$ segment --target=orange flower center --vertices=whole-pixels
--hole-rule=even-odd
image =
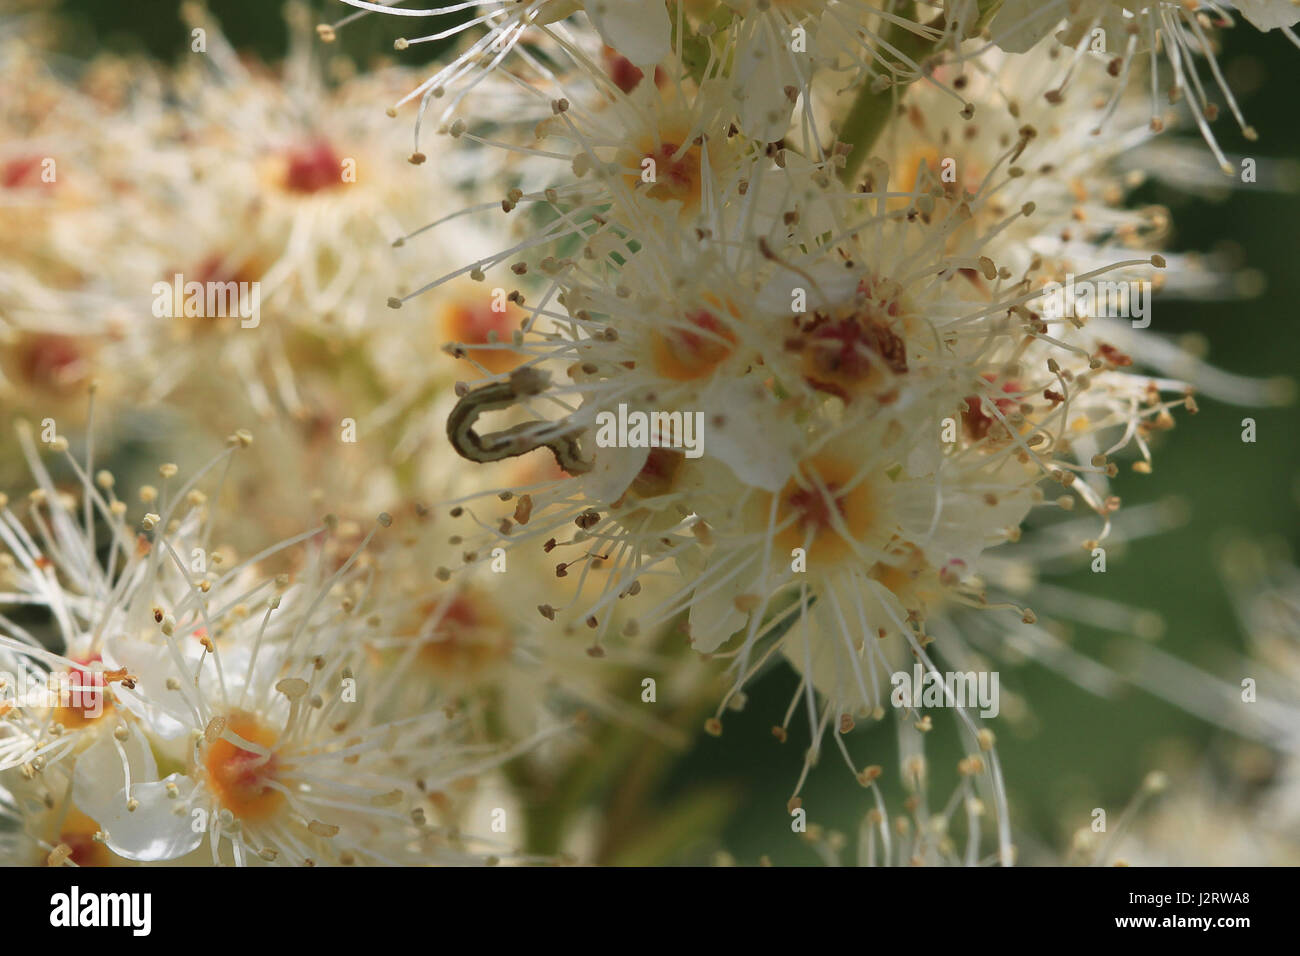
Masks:
[[[11,362],[5,362],[11,376],[33,387],[56,391],[64,390],[84,379],[88,372],[88,364],[84,344],[73,337],[49,333],[22,335],[13,349]]]
[[[683,452],[674,449],[661,447],[650,449],[645,463],[628,490],[639,499],[650,499],[669,493],[672,489],[685,456]]]
[[[665,332],[655,331],[653,335],[654,360],[656,369],[664,377],[677,381],[689,381],[710,375],[734,350],[736,337],[722,320],[709,310],[698,309],[686,314],[687,327],[675,327]]]
[[[106,683],[103,673],[91,670],[89,666],[101,660],[100,655],[94,655],[83,660],[76,661],[78,666],[71,669],[62,679],[59,686],[52,688],[60,694],[60,704],[53,709],[53,720],[68,729],[78,729],[93,723],[111,708],[111,699],[103,690]]]
[[[887,374],[901,375],[908,371],[907,345],[899,330],[905,327],[907,318],[900,291],[886,280],[866,279],[858,285],[859,301],[847,309],[817,311],[806,317],[796,317],[796,334],[787,343],[788,348],[801,353],[803,378],[815,389],[835,395],[846,402],[879,384]]]
[[[449,599],[432,600],[420,605],[420,627],[411,631],[412,636],[421,632],[424,622],[436,617],[437,623],[432,634],[420,647],[419,658],[422,664],[441,676],[472,680],[508,655],[511,645],[500,619],[480,596],[462,592]]]
[[[0,164],[0,187],[7,189],[23,189],[45,187],[53,187],[55,182],[46,180],[43,176],[43,158],[39,156],[21,156]]]
[[[483,298],[470,300],[459,298],[444,303],[439,316],[442,340],[463,344],[467,357],[477,362],[491,373],[500,374],[511,370],[519,364],[521,356],[514,350],[497,346],[487,347],[491,342],[510,343],[514,328],[518,328],[522,312],[507,302],[502,310],[494,308],[495,301]]]
[[[980,441],[986,437],[998,419],[986,405],[987,400],[977,395],[970,395],[965,398],[966,409],[962,413],[963,425],[967,434],[972,441]],[[1018,398],[998,398],[991,401],[998,411],[1004,417],[1012,413],[1017,409],[1019,402]],[[1019,395],[1023,389],[1018,381],[1010,380],[1001,385],[1001,391],[1006,395]],[[991,383],[995,382],[996,376],[985,372],[981,377]]]
[[[788,551],[798,548],[806,548],[809,564],[831,564],[853,555],[853,542],[860,542],[872,532],[877,516],[875,500],[869,482],[864,480],[855,481],[855,468],[852,463],[827,455],[819,455],[804,462],[780,493],[777,509],[777,546]]]
[[[277,756],[273,753],[266,757],[222,737],[208,746],[204,762],[210,786],[222,806],[243,822],[255,822],[267,820],[281,808],[287,798],[270,784],[276,779],[278,768]],[[269,749],[276,743],[279,735],[246,712],[235,712],[227,717],[225,729],[245,741]]]
[[[682,130],[682,137],[672,134],[653,139],[645,139],[640,142],[640,150],[623,153],[622,160],[627,168],[636,170],[625,175],[629,187],[638,190],[640,194],[656,200],[677,200],[683,203],[683,212],[692,209],[700,202],[702,191],[702,149],[694,144],[681,149],[687,131]]]
[[[342,185],[342,160],[327,142],[318,140],[305,147],[292,148],[287,154],[283,186],[289,192],[307,195]]]
[[[70,807],[63,821],[62,826],[55,839],[49,841],[54,845],[64,844],[71,850],[68,859],[80,866],[87,867],[104,867],[113,865],[114,856],[103,843],[97,842],[93,837],[101,829],[95,821],[74,807]]]

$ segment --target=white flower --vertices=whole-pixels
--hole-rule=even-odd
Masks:
[[[115,497],[113,476],[67,456],[83,485],[82,502],[60,497],[25,436],[38,487],[29,516],[35,535],[6,507],[0,511],[4,599],[48,608],[60,639],[56,652],[45,650],[34,636],[6,621],[0,639],[0,662],[11,675],[72,672],[78,689],[94,688],[78,702],[6,700],[0,718],[0,773],[33,781],[66,774],[73,804],[101,845],[118,858],[146,863],[182,859],[199,850],[211,863],[306,863],[482,861],[490,850],[431,824],[425,802],[519,752],[470,740],[467,721],[428,699],[396,707],[384,691],[392,686],[370,648],[387,644],[366,547],[387,516],[351,551],[340,551],[321,528],[271,546],[246,561],[233,561],[211,538],[217,526],[197,483],[250,441],[243,434],[177,490],[175,465],[162,466],[163,487],[143,496],[151,508],[135,534],[126,523],[127,506]],[[313,540],[289,573],[268,575],[261,565]],[[101,565],[94,516],[109,525],[108,556]],[[53,847],[70,839],[61,831],[43,839]]]
[[[1280,28],[1294,43],[1298,40],[1295,35],[1289,28],[1300,22],[1300,9],[1290,0],[1233,0],[1232,5],[1241,12],[1242,16],[1258,29],[1265,32]]]
[[[540,299],[514,348],[533,355],[527,367],[555,369],[544,387],[517,394],[523,451],[562,434],[577,436],[585,462],[552,480],[527,486],[532,515],[528,528],[483,518],[471,553],[578,545],[591,551],[557,566],[564,578],[583,565],[568,612],[589,619],[599,648],[614,629],[611,607],[627,596],[632,634],[659,628],[684,609],[696,650],[733,656],[733,688],[710,729],[757,669],[778,654],[796,667],[812,740],[805,772],[829,728],[850,763],[842,737],[862,715],[883,716],[881,678],[914,655],[933,664],[973,656],[951,623],[973,609],[1033,626],[1036,615],[1016,600],[990,600],[982,574],[987,554],[1016,541],[1031,509],[1058,506],[1038,485],[1055,481],[1097,513],[1096,539],[1112,532],[1114,456],[1131,444],[1147,457],[1147,436],[1187,402],[1184,384],[1133,373],[1133,359],[1109,340],[1112,325],[1047,313],[1042,290],[1076,260],[1041,250],[1078,208],[1078,181],[1097,191],[1087,198],[1098,222],[1080,227],[1089,267],[1080,277],[1145,275],[1165,260],[1105,245],[1117,233],[1134,244],[1159,232],[1150,220],[1114,210],[1123,190],[1107,188],[1107,163],[1129,140],[1101,142],[1060,126],[1048,96],[1021,109],[1011,95],[1052,89],[1056,64],[1044,58],[1023,67],[990,56],[990,65],[963,84],[954,72],[940,77],[989,109],[937,136],[920,121],[887,135],[890,160],[870,162],[857,191],[839,185],[828,162],[752,141],[734,122],[734,102],[716,76],[664,90],[646,82],[616,93],[597,82],[592,99],[558,98],[536,132],[573,143],[569,150],[530,149],[529,163],[562,160],[561,177],[512,197],[555,213],[537,232],[490,260],[523,257],[518,275],[536,275]],[[596,442],[598,417],[620,407],[704,412],[710,436],[701,461],[675,451],[607,448]],[[1074,193],[1049,176],[1028,176],[1031,155],[1066,169]],[[957,716],[971,746],[983,745],[981,723],[962,710]],[[460,399],[463,410],[505,384],[500,376]],[[1001,857],[1008,853],[1004,797],[996,798]],[[986,784],[1000,795],[1000,770],[990,742]],[[451,135],[496,147],[459,120]],[[595,590],[585,587],[594,554],[605,572]],[[668,585],[632,604],[640,584],[656,579]],[[577,237],[581,254],[555,255],[552,249]],[[952,179],[943,163],[950,149],[959,163]],[[944,153],[919,157],[936,139]],[[920,104],[942,93],[919,88]],[[1111,112],[1104,98],[1090,118]]]
[[[583,7],[606,44],[621,53],[639,67],[651,68],[669,55],[671,26],[667,6],[654,0],[584,0]]]
[[[400,51],[419,43],[442,40],[483,26],[485,32],[467,45],[452,61],[401,99],[398,105],[419,97],[425,104],[430,97],[442,97],[449,91],[455,92],[449,114],[459,100],[503,64],[515,65],[509,57],[513,53],[530,63],[533,57],[519,48],[527,41],[567,34],[561,22],[582,9],[605,44],[639,67],[651,68],[669,54],[672,29],[666,5],[656,0],[527,0],[490,8],[483,14],[426,36],[398,38],[393,46]],[[406,8],[360,0],[341,0],[364,13],[351,15],[333,24],[316,28],[323,38],[332,42],[338,29],[365,13],[381,13],[404,18],[434,18],[471,8],[476,4],[457,1],[423,9]]]
[[[919,4],[914,11],[907,8],[889,9],[871,0],[787,0],[771,3],[754,0],[722,0],[737,16],[725,27],[728,45],[721,54],[735,59],[729,74],[744,128],[756,137],[774,140],[786,134],[794,120],[793,127],[824,126],[826,117],[809,93],[815,79],[840,89],[884,91],[920,79],[949,96],[960,108],[966,105],[962,94],[930,73],[928,68],[939,55],[957,46],[973,26],[973,4],[947,3],[941,13],[928,10],[938,4]],[[818,143],[818,154],[830,153],[829,142]],[[723,19],[715,15],[708,23]]]
[[[1162,129],[1158,54],[1162,48],[1174,81],[1166,91],[1171,102],[1184,98],[1200,132],[1225,173],[1234,173],[1208,125],[1217,115],[1218,109],[1207,97],[1195,58],[1204,56],[1215,84],[1247,139],[1256,139],[1256,131],[1247,124],[1215,59],[1217,39],[1212,27],[1231,25],[1224,17],[1217,22],[1193,8],[1173,0],[1149,0],[1136,4],[1119,0],[1090,0],[1080,3],[1067,3],[1063,0],[1035,3],[1028,0],[1010,0],[1001,6],[990,27],[994,42],[1007,52],[1023,53],[1047,37],[1064,19],[1065,27],[1054,35],[1062,45],[1074,49],[1071,64],[1093,56],[1107,62],[1118,83],[1115,95],[1119,95],[1136,67],[1139,72],[1148,59],[1151,87],[1151,126],[1157,130]]]

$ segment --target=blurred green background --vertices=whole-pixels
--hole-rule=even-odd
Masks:
[[[1106,575],[1081,571],[1055,583],[1137,607],[1159,609],[1167,625],[1160,646],[1237,684],[1240,671],[1232,659],[1246,647],[1215,568],[1215,544],[1229,531],[1284,537],[1294,552],[1300,544],[1300,410],[1235,408],[1204,399],[1195,418],[1180,412],[1176,429],[1158,439],[1154,475],[1142,476],[1123,468],[1114,490],[1129,506],[1178,496],[1191,507],[1188,523],[1112,555]],[[1100,700],[1041,667],[1002,668],[1002,686],[1030,700],[1035,731],[1023,737],[999,727],[1001,757],[1022,826],[1060,846],[1097,805],[1114,813],[1129,800],[1147,771],[1167,764],[1175,751],[1221,754],[1225,735],[1142,691]],[[1300,344],[1291,332],[1300,291],[1296,238],[1300,225],[1300,197],[1243,184],[1224,202],[1149,183],[1133,199],[1169,205],[1174,212],[1173,250],[1231,248],[1267,277],[1265,292],[1256,299],[1228,302],[1155,300],[1151,333],[1203,336],[1215,365],[1237,373],[1267,377],[1297,373]],[[718,844],[696,846],[680,861],[706,861],[710,850],[725,848],[744,864],[766,855],[777,864],[812,864],[815,855],[792,834],[785,805],[807,740],[798,728],[783,746],[770,735],[797,684],[793,673],[781,666],[751,686],[746,711],[728,716],[722,738],[701,736],[664,785],[671,791],[703,783],[729,784],[740,797]],[[1220,61],[1260,139],[1252,144],[1241,138],[1229,117],[1214,124],[1220,143],[1232,157],[1293,158],[1300,156],[1300,126],[1294,122],[1296,51],[1281,33],[1260,34],[1246,26],[1227,32]],[[68,55],[83,58],[106,48],[172,59],[188,48],[188,34],[177,17],[177,0],[65,0],[61,7],[74,26],[63,34]],[[854,784],[830,744],[803,795],[810,820],[854,833],[868,794]],[[210,5],[235,45],[274,60],[284,48],[286,33],[278,5],[268,0],[222,0]],[[345,31],[338,48],[364,64],[391,54],[391,41],[411,22],[371,16]],[[898,777],[891,720],[849,738],[856,762],[883,764],[891,789]],[[951,791],[958,752],[944,729],[936,730],[929,752],[937,803]],[[1075,647],[1104,660],[1114,635],[1080,626],[1072,634]],[[348,12],[341,2],[313,4],[321,20],[334,20]],[[431,44],[401,54],[400,63],[417,63],[439,55]],[[1241,442],[1241,420],[1248,415],[1258,422],[1258,443]],[[1270,694],[1270,675],[1257,673],[1261,697]],[[1217,175],[1205,181],[1207,194],[1222,186]]]

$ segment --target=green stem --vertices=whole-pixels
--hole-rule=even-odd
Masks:
[[[645,731],[623,722],[601,720],[591,729],[589,745],[553,779],[543,780],[516,772],[510,782],[524,798],[528,852],[549,857],[560,852],[575,813],[599,800],[603,809],[594,862],[606,863],[615,857],[649,812],[646,804],[655,786],[670,767],[675,748],[665,742],[646,738]],[[691,739],[690,728],[699,726],[714,695],[701,692],[665,720],[665,726],[681,731],[684,739]],[[671,660],[692,653],[675,622],[662,632],[653,650]],[[629,673],[621,680],[617,695],[633,701],[640,696],[642,673]],[[638,858],[646,858],[653,846],[641,846]],[[653,674],[661,685],[668,675],[660,670]],[[678,825],[692,817],[684,811]],[[717,798],[705,802],[712,808]]]
[[[589,731],[589,745],[553,778],[544,780],[536,775],[512,777],[511,782],[524,799],[528,852],[548,857],[558,854],[575,814],[589,804],[597,794],[609,789],[626,776],[626,768],[635,762],[639,754],[650,749],[642,731],[618,722],[597,719],[593,716],[596,725]],[[619,681],[616,695],[633,700],[639,697],[641,675],[628,673]],[[659,639],[658,649],[662,651],[676,631],[670,626]]]
[[[879,92],[872,91],[871,84],[865,83],[858,92],[840,127],[837,139],[851,147],[840,173],[842,182],[850,183],[867,157],[891,115],[897,102],[896,89],[909,85],[916,77],[895,82]],[[885,32],[884,42],[901,54],[900,59],[913,62],[924,68],[924,60],[938,52],[940,43],[893,23]],[[974,35],[984,28],[1001,5],[1002,0],[980,0],[978,18],[967,35]],[[942,16],[927,26],[943,34],[944,24]]]

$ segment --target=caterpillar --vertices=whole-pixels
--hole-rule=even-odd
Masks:
[[[522,455],[541,447],[548,447],[563,470],[572,475],[588,473],[594,464],[583,456],[577,437],[581,429],[573,428],[547,439],[546,435],[554,430],[555,423],[536,420],[526,422],[482,436],[473,428],[482,413],[508,408],[525,399],[543,393],[550,385],[550,374],[533,367],[524,367],[513,371],[508,380],[492,383],[469,391],[460,398],[447,419],[447,437],[457,453],[468,460],[484,463]]]

